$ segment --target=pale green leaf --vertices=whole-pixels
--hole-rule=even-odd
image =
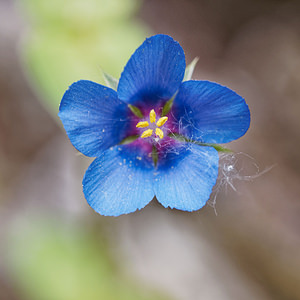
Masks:
[[[116,91],[117,91],[118,84],[118,80],[112,76],[108,74],[103,71],[102,70],[103,74],[103,75],[106,85]]]
[[[173,105],[174,97],[174,95],[171,99],[166,102],[162,110],[161,117],[166,116],[168,114],[172,107]]]
[[[196,65],[199,59],[198,57],[195,57],[191,63],[186,67],[185,73],[183,81],[187,81],[192,79],[192,76]]]
[[[143,114],[138,107],[134,106],[130,104],[128,106],[132,113],[139,118],[142,118],[140,119],[144,118],[144,115]]]

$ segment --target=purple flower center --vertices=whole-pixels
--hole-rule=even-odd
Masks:
[[[142,109],[143,118],[138,117],[135,115],[130,117],[130,124],[128,132],[128,136],[137,136],[139,137],[127,146],[127,147],[130,152],[135,153],[140,157],[149,161],[153,161],[156,165],[156,160],[160,160],[164,158],[168,152],[177,147],[179,143],[171,136],[178,133],[178,123],[170,112],[166,115],[162,114],[163,109],[160,105],[154,108]]]

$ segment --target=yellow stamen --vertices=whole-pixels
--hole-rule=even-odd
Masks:
[[[142,133],[141,138],[151,137],[150,136],[152,135],[153,131],[152,129],[147,129],[149,130],[146,130]]]
[[[168,119],[168,117],[164,116],[165,117],[161,117],[157,122],[156,124],[159,128],[160,127],[165,124]]]
[[[138,122],[136,126],[138,128],[144,128],[149,126],[149,123],[146,121],[140,121],[142,122]]]
[[[155,123],[156,119],[156,114],[153,108],[150,112],[149,117],[150,115],[150,121],[151,123]]]
[[[156,128],[155,133],[158,137],[159,135],[160,140],[161,139],[164,137],[164,133],[163,132],[160,128]]]

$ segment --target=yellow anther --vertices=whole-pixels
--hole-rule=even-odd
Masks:
[[[150,121],[151,123],[155,123],[156,119],[156,114],[153,108],[150,112],[149,117],[150,117]]]
[[[149,123],[146,121],[141,121],[143,122],[138,122],[136,126],[138,128],[144,128],[149,126]]]
[[[160,128],[156,128],[155,133],[158,137],[159,135],[160,140],[161,139],[164,137],[164,133],[163,132]]]
[[[142,133],[141,138],[151,137],[150,136],[152,135],[153,131],[152,129],[147,129],[149,130],[146,130]]]
[[[159,128],[160,127],[165,124],[168,119],[168,117],[164,116],[165,117],[161,117],[157,122],[156,124]]]

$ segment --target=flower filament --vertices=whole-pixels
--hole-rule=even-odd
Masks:
[[[149,117],[150,125],[148,121],[142,121],[137,123],[136,127],[139,128],[146,128],[150,126],[151,127],[142,132],[141,136],[139,137],[144,138],[151,137],[155,128],[155,135],[159,137],[161,139],[163,139],[164,135],[164,133],[160,127],[161,127],[165,124],[168,119],[169,118],[165,116],[158,119],[157,123],[156,120],[156,114],[154,110],[155,109],[152,109],[149,114]],[[152,123],[156,123],[154,124],[152,126]]]

